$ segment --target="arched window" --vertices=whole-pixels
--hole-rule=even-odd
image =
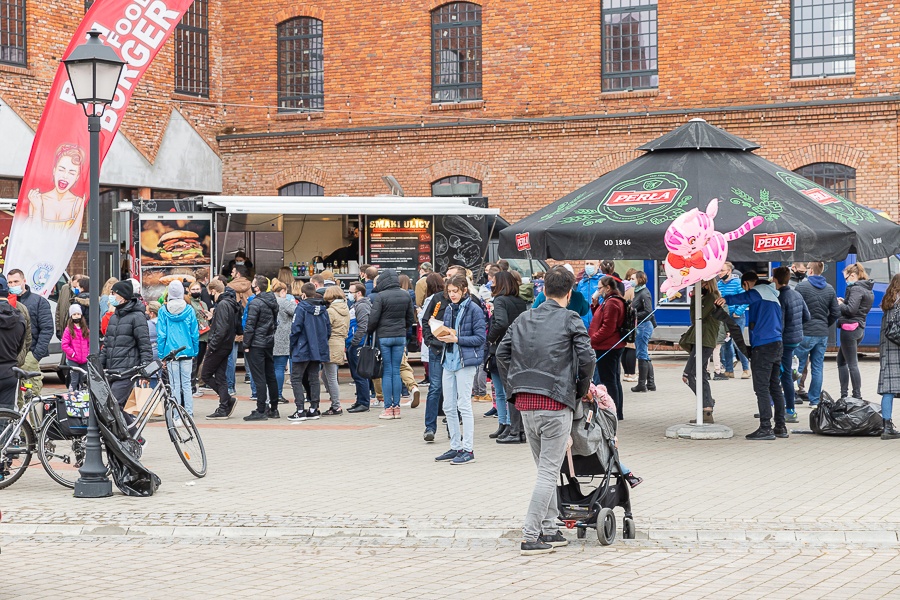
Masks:
[[[856,189],[856,169],[839,163],[823,163],[810,164],[795,170],[796,173],[834,192],[851,201],[856,201],[855,193]]]
[[[855,33],[854,0],[791,0],[791,78],[822,77],[851,74],[855,73]]]
[[[657,0],[602,0],[602,90],[606,92],[658,87],[657,38]]]
[[[442,178],[432,183],[432,194],[435,196],[455,196],[459,197],[466,196],[481,196],[482,182],[474,178],[461,175],[455,175]]]
[[[26,66],[26,0],[0,0],[0,63],[21,66]]]
[[[200,97],[209,97],[209,47],[208,0],[194,0],[177,27],[175,33],[175,92]]]
[[[280,196],[324,196],[324,187],[311,182],[301,181],[303,182],[294,182],[281,187],[278,191]]]
[[[432,97],[434,103],[482,100],[482,64],[481,7],[475,4],[466,2],[454,2],[437,8],[432,13]]]
[[[277,26],[278,94],[278,111],[283,112],[322,111],[324,107],[323,25],[321,20],[308,17],[297,17],[281,23]]]

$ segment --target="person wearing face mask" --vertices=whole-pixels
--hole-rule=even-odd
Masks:
[[[110,388],[120,406],[124,408],[134,386],[133,381],[129,378],[116,378],[116,373],[125,371],[139,365],[145,365],[153,360],[152,347],[149,332],[148,319],[144,311],[144,306],[135,299],[133,286],[130,281],[120,281],[113,286],[113,290],[109,303],[115,307],[115,311],[110,319],[103,345],[99,355],[101,366],[105,369],[110,380]],[[126,422],[131,423],[134,418],[125,413]]]
[[[112,310],[108,302],[108,297],[112,290],[112,286],[120,280],[114,277],[110,277],[103,286],[99,299],[99,313],[101,317]]]
[[[253,262],[248,259],[244,251],[238,251],[235,256],[235,265],[245,267],[249,273],[249,277],[252,278],[255,274],[254,266]]]
[[[12,304],[9,300],[9,290],[6,278],[0,273],[0,407],[14,410],[16,406],[16,395],[18,388],[18,379],[11,369],[23,365],[27,351],[31,344],[31,330],[28,313],[24,306]]]
[[[609,394],[614,399],[618,419],[623,420],[623,396],[620,375],[621,358],[625,344],[620,333],[625,317],[625,301],[618,288],[618,281],[609,275],[600,280],[599,291],[603,301],[594,313],[589,332],[591,345],[596,352],[600,382],[605,385]]]
[[[184,298],[184,288],[182,282],[175,280],[168,285],[168,298],[165,305],[159,309],[157,325],[157,351],[160,356],[165,356],[178,349],[185,346],[166,366],[174,400],[186,409],[189,415],[193,416],[193,398],[191,386],[191,375],[193,360],[199,349],[199,329],[195,311],[188,306]]]
[[[272,282],[272,289],[278,305],[278,312],[273,351],[273,356],[279,404],[286,404],[287,400],[283,396],[283,392],[286,368],[290,362],[290,329],[297,303],[294,297],[289,295],[286,284],[279,279]]]
[[[89,332],[79,305],[75,304],[69,308],[69,320],[64,330],[61,341],[61,348],[69,366],[76,366],[86,371],[89,352]],[[79,389],[85,380],[85,375],[75,370],[71,370],[70,377],[69,389],[74,391]]]
[[[714,380],[724,380],[734,378],[735,356],[740,361],[742,369],[741,379],[750,379],[750,367],[748,358],[738,350],[737,346],[733,340],[729,340],[722,343],[720,353],[720,359],[724,369],[724,374],[714,376]],[[725,297],[742,293],[741,280],[741,274],[734,269],[733,263],[725,261],[718,274],[717,285],[721,296]],[[726,307],[729,313],[739,328],[743,330],[745,324],[746,312],[749,305],[736,305]]]
[[[208,304],[203,300],[201,291],[203,287],[198,280],[190,284],[189,289],[190,294],[186,299],[195,313],[198,325],[199,338],[198,351],[192,362],[192,371],[191,375],[192,391],[192,397],[200,397],[204,394],[198,390],[201,383],[198,379],[199,369],[205,355],[208,340],[209,322],[211,315]]]
[[[227,376],[228,364],[236,334],[240,326],[242,310],[237,301],[235,291],[231,288],[226,288],[220,280],[212,280],[207,287],[215,302],[215,307],[212,314],[206,355],[201,368],[201,378],[219,396],[219,405],[213,413],[205,417],[209,420],[226,420],[233,414],[238,401],[230,394]]]
[[[863,265],[855,263],[846,267],[843,273],[847,285],[846,292],[846,299],[838,298],[841,314],[837,322],[839,329],[840,346],[837,362],[841,394],[841,398],[847,397],[849,390],[853,397],[861,399],[861,377],[858,364],[857,348],[864,335],[867,315],[873,306],[874,300],[873,287],[875,282],[869,278]]]
[[[356,389],[356,399],[353,405],[348,409],[347,413],[359,413],[369,411],[371,398],[370,393],[370,383],[368,379],[360,377],[357,371],[359,349],[365,342],[369,328],[369,317],[372,305],[370,300],[366,296],[366,285],[361,282],[355,282],[350,285],[350,292],[349,297],[353,303],[351,310],[351,318],[356,320],[356,330],[350,341],[347,353],[350,370]]]
[[[24,273],[18,269],[12,269],[7,276],[10,295],[16,296],[17,302],[25,306],[29,313],[31,325],[32,342],[22,368],[27,371],[40,371],[40,361],[49,355],[49,344],[54,334],[54,321],[49,302],[45,298],[31,292],[30,286],[26,285]],[[35,395],[40,395],[42,388],[41,376],[31,380],[32,390]]]
[[[583,275],[575,286],[576,291],[580,292],[585,299],[591,299],[598,288],[599,282],[602,276],[600,272],[600,260],[585,260]],[[586,327],[589,327],[592,316],[590,316],[585,324]]]
[[[77,283],[83,275],[81,274],[75,274],[70,278],[69,282],[62,286],[60,290],[57,302],[55,317],[55,323],[56,331],[61,331],[67,326],[69,315],[68,311],[79,291]],[[63,355],[61,364],[64,364],[65,358]]]
[[[789,287],[794,288],[807,277],[807,264],[800,262],[794,262],[790,267],[790,273]]]

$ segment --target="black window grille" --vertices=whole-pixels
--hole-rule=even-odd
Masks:
[[[482,182],[474,178],[462,175],[454,175],[439,179],[432,184],[432,194],[435,196],[481,196]]]
[[[432,13],[432,96],[435,103],[482,100],[482,67],[481,6],[466,2],[454,2],[436,8]]]
[[[278,111],[283,112],[323,111],[324,107],[323,21],[307,17],[297,17],[279,24],[277,29],[278,61]]]
[[[839,163],[823,163],[810,164],[795,170],[796,173],[807,179],[832,191],[850,201],[856,201],[856,169]]]
[[[791,76],[795,78],[810,77],[822,77],[851,74],[855,73],[855,31],[854,0],[792,0],[791,25]]]
[[[194,0],[175,30],[175,92],[200,97],[208,97],[210,85],[209,78],[209,36],[208,13],[209,4],[208,0]]]
[[[85,0],[84,4],[85,12],[87,12],[90,8],[94,2],[94,0]]]
[[[657,36],[657,0],[602,0],[602,91],[623,91],[658,87]]]
[[[0,0],[0,63],[22,66],[26,66],[26,0]]]
[[[281,187],[278,191],[280,196],[324,196],[324,187],[320,185],[310,182],[300,181],[302,182],[294,182]]]

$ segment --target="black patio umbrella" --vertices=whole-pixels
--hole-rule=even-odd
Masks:
[[[500,232],[500,256],[521,257],[529,249],[532,258],[575,259],[593,258],[616,259],[664,259],[667,253],[663,236],[670,222],[693,207],[704,211],[712,198],[719,198],[716,230],[725,233],[738,229],[753,216],[764,219],[751,233],[729,243],[728,258],[734,261],[838,261],[855,252],[861,261],[883,258],[900,252],[900,226],[883,217],[751,152],[759,145],[730,134],[697,118],[640,148],[646,154],[610,172]]]

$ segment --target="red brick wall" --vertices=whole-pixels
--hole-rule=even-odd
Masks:
[[[900,94],[895,7],[886,0],[856,3],[856,76],[835,79],[795,81],[790,80],[790,1],[721,0],[714,3],[676,1],[659,3],[659,90],[602,94],[600,78],[600,0],[541,3],[519,0],[483,0],[483,102],[465,107],[431,105],[430,10],[440,3],[433,0],[350,1],[211,0],[211,98],[198,101],[173,95],[173,43],[169,42],[140,84],[121,130],[151,161],[156,154],[170,107],[177,107],[225,160],[224,193],[268,194],[299,176],[323,184],[329,194],[370,194],[387,192],[380,175],[394,174],[409,194],[428,194],[433,179],[461,173],[484,180],[484,191],[509,219],[515,220],[634,157],[634,148],[691,118],[690,109],[714,109],[706,117],[715,124],[762,144],[760,154],[794,168],[813,162],[835,160],[857,167],[857,199],[898,216],[897,102],[885,96]],[[29,69],[0,68],[0,96],[35,127],[61,53],[83,13],[83,0],[29,0]],[[277,115],[276,23],[294,16],[311,16],[324,20],[326,111],[315,115]],[[536,117],[626,115],[561,123],[540,123]],[[216,138],[216,134],[265,134],[271,132],[309,132],[245,139]],[[796,102],[796,107],[724,112],[715,110]],[[877,100],[868,104],[809,106],[817,100]],[[399,131],[390,126],[430,124],[470,124],[464,127],[420,127]],[[315,130],[354,127],[354,132],[320,135]],[[493,125],[493,119],[522,122]],[[389,127],[387,131],[366,130],[371,126]]]

